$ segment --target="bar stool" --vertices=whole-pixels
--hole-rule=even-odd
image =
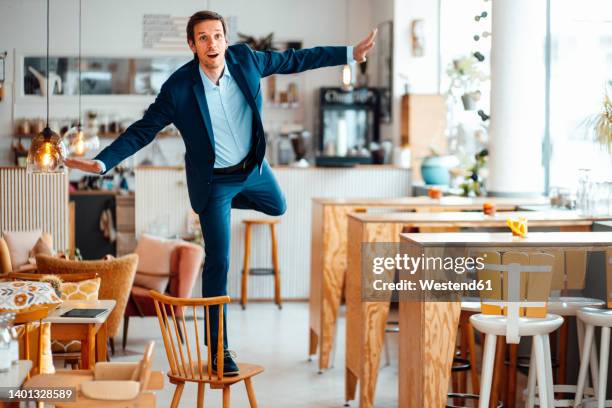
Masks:
[[[593,389],[596,396],[597,407],[612,406],[612,401],[605,401],[608,371],[608,365],[610,342],[610,336],[612,324],[612,249],[608,249],[606,253],[606,275],[607,287],[608,309],[584,308],[577,312],[577,319],[586,325],[582,351],[582,356],[574,405],[575,408],[581,404],[585,387],[587,370],[590,362],[594,385]],[[596,364],[596,357],[592,359],[594,344],[593,340],[595,327],[601,327],[599,374],[593,363],[593,359]]]
[[[246,219],[242,221],[245,226],[245,249],[242,273],[241,292],[241,298],[240,302],[243,310],[246,308],[247,298],[248,275],[254,275],[258,276],[267,275],[274,275],[274,294],[275,304],[282,310],[280,283],[280,276],[276,232],[275,226],[281,221],[278,219]],[[249,263],[251,240],[251,225],[268,225],[270,229],[272,254],[272,268],[249,268]]]
[[[555,261],[557,265],[553,270],[551,290],[560,292],[560,296],[551,296],[548,301],[548,313],[559,315],[564,318],[564,323],[559,330],[560,339],[557,354],[557,359],[559,363],[554,389],[555,393],[564,393],[575,394],[578,386],[565,384],[566,378],[567,345],[568,341],[568,318],[576,317],[579,310],[585,307],[599,309],[606,305],[602,300],[575,296],[564,296],[568,290],[584,290],[587,260],[587,252],[583,250],[559,250],[546,252],[555,255]],[[576,319],[578,344],[581,361],[585,330],[583,323],[580,319]],[[555,400],[555,406],[569,406],[573,399]],[[596,367],[596,358],[594,352],[590,356],[592,367]],[[584,390],[592,397],[593,390]]]
[[[546,407],[552,406],[554,400],[552,370],[548,335],[562,325],[563,317],[547,314],[546,301],[549,297],[554,259],[553,255],[540,253],[507,252],[502,255],[497,252],[487,252],[481,255],[487,262],[484,269],[478,271],[478,279],[491,282],[491,290],[481,291],[481,314],[476,314],[470,317],[470,322],[475,329],[486,334],[482,364],[479,407],[488,408],[491,394],[491,384],[498,336],[504,336],[508,344],[518,344],[522,336],[533,337],[532,361],[537,372],[537,382],[541,406]],[[535,388],[536,376],[531,375],[528,383]],[[529,398],[535,398],[532,392]]]
[[[567,343],[568,333],[568,319],[576,316],[578,310],[585,307],[600,308],[605,304],[602,300],[575,296],[562,296],[569,290],[582,290],[585,286],[586,265],[587,253],[583,250],[550,250],[545,252],[555,256],[555,264],[552,275],[551,290],[559,292],[561,296],[550,296],[548,300],[548,312],[563,317],[565,321],[559,330],[560,341],[557,353],[558,368],[556,379],[556,383],[553,388],[555,393],[566,394],[575,394],[577,390],[576,385],[565,384],[566,378]],[[577,334],[580,357],[582,361],[582,347],[584,335],[583,323],[577,319]],[[573,398],[569,399],[556,399],[553,406],[564,407],[570,406],[573,402]],[[510,363],[511,368],[516,366],[516,349]],[[537,394],[531,403],[539,404]],[[593,391],[589,389],[584,392],[593,396]],[[515,387],[509,387],[509,393],[514,393]],[[595,357],[591,355],[591,360]],[[527,404],[528,407],[534,406]]]

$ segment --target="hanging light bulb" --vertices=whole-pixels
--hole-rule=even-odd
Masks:
[[[64,160],[66,156],[66,149],[60,136],[49,128],[49,81],[46,81],[47,86],[46,99],[46,127],[32,139],[28,152],[26,169],[27,173],[65,173]],[[47,31],[46,74],[49,78],[49,0],[47,0]]]
[[[79,43],[78,66],[78,90],[79,120],[77,125],[68,130],[64,136],[64,139],[68,147],[68,152],[70,155],[80,157],[85,155],[89,151],[98,149],[100,145],[100,141],[97,133],[97,129],[90,125],[84,128],[81,124],[82,110],[81,98],[82,94],[81,89],[81,74],[82,70],[81,49],[81,0],[79,0],[79,16],[78,27]]]
[[[27,163],[27,173],[61,173],[66,172],[62,162],[66,156],[66,152],[65,147],[61,138],[58,134],[52,131],[49,127],[45,127],[42,132],[38,134],[33,138],[28,152]]]
[[[66,143],[69,155],[79,157],[84,156],[87,152],[98,149],[100,145],[99,137],[91,127],[84,127],[79,123],[78,125],[68,130],[64,136],[64,139]]]
[[[352,73],[350,65],[349,66],[348,64],[343,66],[342,75],[342,86],[344,90],[349,91],[353,89],[352,78]]]

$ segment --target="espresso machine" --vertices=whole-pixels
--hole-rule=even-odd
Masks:
[[[319,166],[352,166],[358,164],[368,164],[373,161],[369,149],[371,142],[379,142],[380,108],[380,97],[378,89],[365,87],[348,90],[338,87],[320,89],[318,151],[315,162]]]

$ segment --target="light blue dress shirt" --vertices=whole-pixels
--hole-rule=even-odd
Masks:
[[[226,67],[219,81],[219,85],[215,85],[205,74],[200,67],[199,71],[202,80],[211,121],[215,144],[215,159],[214,168],[228,167],[237,164],[246,157],[251,147],[252,119],[252,111],[239,87]],[[347,64],[354,63],[353,52],[353,46],[347,46]],[[104,162],[96,160],[102,167],[102,174],[107,170]]]
[[[203,84],[211,122],[215,145],[215,168],[221,168],[235,165],[245,158],[251,148],[252,138],[252,127],[253,113],[237,83],[231,75],[226,66],[219,80],[219,85],[215,85],[205,74],[201,68],[199,69]]]

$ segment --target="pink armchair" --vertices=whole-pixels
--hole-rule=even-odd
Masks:
[[[194,285],[201,268],[203,260],[204,252],[201,246],[186,242],[180,242],[173,250],[171,254],[170,271],[168,271],[169,281],[166,290],[166,294],[176,297],[185,298],[190,298],[193,290]],[[123,337],[122,344],[123,349],[125,349],[127,340],[129,324],[129,318],[133,316],[144,317],[157,316],[153,300],[149,294],[150,289],[134,284],[131,290],[130,297],[124,315]]]

